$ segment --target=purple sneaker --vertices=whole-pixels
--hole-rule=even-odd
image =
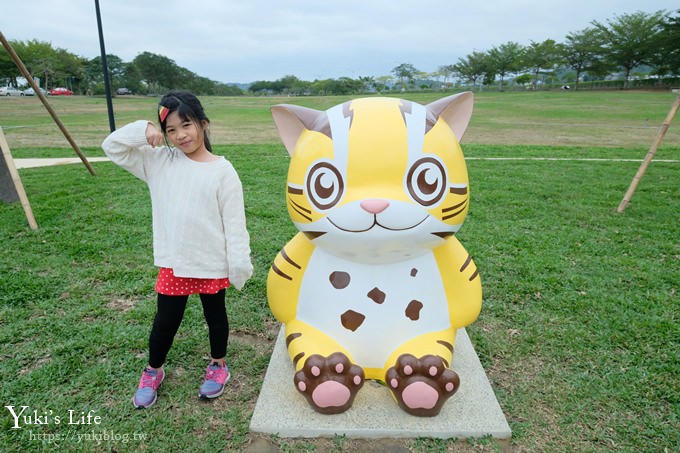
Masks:
[[[156,369],[145,368],[141,377],[138,388],[133,398],[133,403],[136,408],[146,408],[151,406],[157,401],[157,390],[161,384],[164,378],[164,372],[162,368]]]
[[[216,361],[207,366],[205,379],[199,391],[199,398],[204,399],[211,399],[219,397],[223,393],[226,382],[230,379],[230,374],[226,364],[220,366]]]

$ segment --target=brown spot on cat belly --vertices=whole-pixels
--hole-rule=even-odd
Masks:
[[[351,279],[349,274],[347,272],[339,271],[335,271],[330,274],[329,280],[334,288],[338,289],[342,289],[346,288],[349,284]]]
[[[417,300],[412,300],[407,307],[405,311],[406,316],[413,321],[415,321],[419,319],[421,309],[423,308],[423,304]]]
[[[377,304],[381,304],[385,301],[385,297],[386,297],[385,293],[376,287],[372,289],[372,290],[368,292],[367,296],[371,299]]]
[[[415,277],[417,275],[418,271],[418,269],[414,268],[412,268],[410,274],[411,277]]]
[[[341,322],[344,327],[349,330],[353,331],[353,332],[357,330],[365,320],[365,315],[359,313],[352,310],[349,310],[341,315]]]

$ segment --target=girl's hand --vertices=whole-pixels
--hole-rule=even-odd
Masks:
[[[148,144],[154,147],[160,146],[163,142],[163,135],[154,124],[149,122],[147,126],[145,134]]]

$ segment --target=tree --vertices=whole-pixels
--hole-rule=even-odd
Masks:
[[[457,63],[453,65],[454,70],[462,79],[467,81],[472,84],[473,92],[478,81],[487,74],[493,71],[489,63],[488,55],[485,53],[477,51],[473,51],[473,53],[464,58],[459,58]],[[495,75],[494,73],[491,77],[492,79]]]
[[[658,52],[654,55],[653,59],[657,69],[657,73],[662,74],[673,73],[680,74],[680,10],[677,10],[674,17],[670,15],[663,20],[660,33],[658,37]]]
[[[268,81],[262,81],[256,81],[251,84],[248,88],[249,91],[255,94],[267,94],[268,92],[272,92],[272,83]]]
[[[662,27],[664,12],[659,11],[652,14],[641,12],[617,16],[612,20],[607,20],[607,25],[595,21],[591,22],[601,37],[603,44],[603,51],[607,59],[623,70],[624,74],[624,89],[628,88],[631,71],[638,66],[653,63]]]
[[[399,81],[401,89],[404,90],[407,86],[411,86],[414,84],[416,75],[419,71],[410,63],[403,63],[393,68],[391,71]]]
[[[600,72],[598,69],[603,66],[602,47],[600,40],[600,36],[595,28],[587,28],[580,31],[569,33],[566,38],[566,42],[562,47],[562,58],[568,68],[574,69],[575,73],[575,89],[578,89],[578,84],[584,73],[589,71],[596,72]]]
[[[443,65],[438,67],[437,73],[443,77],[443,84],[445,88],[449,86],[449,79],[453,77],[456,73],[456,67],[453,63],[449,65]]]
[[[515,78],[515,83],[519,85],[526,85],[530,83],[535,79],[532,75],[533,74],[525,73]]]
[[[153,95],[169,89],[173,89],[186,88],[186,84],[179,67],[175,62],[167,57],[149,52],[142,52],[135,57],[133,63],[138,67],[144,81]]]
[[[56,58],[55,79],[57,83],[66,87],[75,92],[81,92],[85,91],[83,88],[82,83],[85,79],[84,70],[87,60],[69,52],[64,49],[58,48],[56,51]]]
[[[104,76],[101,56],[97,56],[87,61],[85,65],[84,70],[86,80],[87,90],[95,94],[104,94]],[[115,55],[107,55],[106,59],[109,72],[109,78],[113,89],[124,87],[128,87],[124,80],[126,71],[128,64],[124,62],[121,58]]]
[[[376,81],[374,77],[370,76],[361,76],[357,79],[360,85],[360,92],[369,92],[372,90],[376,90]]]
[[[141,72],[137,66],[133,63],[125,63],[122,78],[121,86],[130,89],[134,93],[142,93],[146,94],[146,90],[142,83],[142,76]]]
[[[495,74],[500,76],[499,90],[503,91],[503,82],[506,75],[519,72],[523,69],[523,59],[525,51],[524,47],[515,42],[509,42],[493,48],[488,52],[488,56],[491,65],[494,69]]]
[[[530,45],[525,48],[525,66],[531,70],[532,78],[532,85],[535,90],[541,73],[554,71],[560,62],[562,53],[560,44],[557,44],[552,38],[539,43],[532,41]]]
[[[414,74],[414,82],[413,84],[418,86],[419,88],[424,89],[430,88],[432,84],[432,80],[429,80],[430,76],[429,72],[421,71],[417,70]]]
[[[33,77],[41,79],[41,84],[45,89],[49,89],[48,83],[55,75],[58,69],[61,65],[57,52],[50,43],[34,40],[30,40],[25,42],[12,40],[10,44]],[[0,77],[11,80],[13,85],[16,85],[16,78],[20,76],[20,71],[4,48],[0,48]]]
[[[3,48],[0,51],[0,80],[6,80],[14,74],[14,69],[15,65],[10,56]]]
[[[300,95],[305,94],[309,90],[310,84],[309,82],[301,80],[297,77],[293,75],[287,75],[280,79],[275,82],[276,89],[278,93],[294,95]]]
[[[375,87],[378,92],[381,92],[386,91],[390,89],[390,84],[394,82],[394,80],[393,76],[389,75],[382,75],[384,76],[379,76],[375,78]]]

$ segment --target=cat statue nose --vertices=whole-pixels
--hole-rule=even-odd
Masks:
[[[389,201],[381,199],[368,199],[370,200],[365,200],[360,203],[361,208],[369,213],[373,214],[377,214],[382,212],[389,207]]]

